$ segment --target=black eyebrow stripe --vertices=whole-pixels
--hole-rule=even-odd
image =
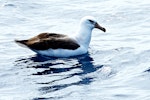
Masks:
[[[90,22],[93,23],[94,23],[94,21],[89,19]]]

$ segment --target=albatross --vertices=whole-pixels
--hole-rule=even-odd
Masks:
[[[56,57],[67,57],[76,56],[84,54],[88,52],[88,49],[91,39],[92,30],[95,28],[102,30],[104,32],[106,32],[106,29],[98,24],[98,23],[94,17],[90,16],[86,16],[82,18],[79,25],[79,28],[76,33],[74,37],[69,37],[68,35],[53,33],[41,33],[38,35],[32,38],[24,40],[15,40],[15,42],[24,47],[26,47],[30,49],[38,54],[47,56]]]

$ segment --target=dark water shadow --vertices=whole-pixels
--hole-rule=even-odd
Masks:
[[[145,72],[150,72],[150,68],[144,71]]]
[[[37,84],[42,84],[42,86],[44,87],[39,88],[39,91],[43,94],[44,94],[57,91],[63,89],[64,89],[70,86],[77,85],[87,85],[94,81],[94,77],[84,77],[79,81],[71,83],[52,85],[51,83],[57,82],[66,79],[71,78],[75,76],[79,76],[79,77],[87,74],[92,73],[103,67],[103,65],[95,66],[93,65],[93,61],[94,61],[92,57],[89,56],[91,55],[87,53],[87,54],[79,56],[68,58],[55,58],[43,57],[40,55],[36,55],[36,56],[25,59],[21,59],[16,61],[16,62],[23,61],[26,63],[31,62],[34,63],[38,62],[38,64],[33,64],[33,66],[29,63],[29,65],[25,68],[46,68],[44,69],[46,70],[35,73],[30,74],[33,75],[41,75],[56,74],[68,72],[74,69],[79,69],[82,71],[78,72],[72,73],[60,79],[53,80],[48,82],[44,82],[36,83]],[[54,68],[50,66],[53,66],[61,64],[64,66],[63,64],[64,64],[63,62],[59,63],[53,63],[54,61],[61,60],[59,59],[64,60],[64,62],[66,62],[70,59],[75,60],[77,60],[77,63],[74,64],[69,67],[65,68]],[[41,100],[54,99],[55,97],[46,98],[42,98],[38,97],[40,98],[35,98],[32,100]],[[43,86],[44,84],[47,86]],[[58,98],[62,98],[64,97],[60,97]],[[47,63],[42,63],[45,62]]]

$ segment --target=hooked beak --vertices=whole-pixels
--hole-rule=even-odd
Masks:
[[[106,32],[106,29],[101,26],[97,23],[95,24],[95,28],[97,28],[103,31],[104,32]]]

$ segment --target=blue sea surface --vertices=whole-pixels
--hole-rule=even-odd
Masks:
[[[0,100],[150,100],[150,16],[150,0],[73,0],[75,1],[67,0],[1,0],[0,3]],[[88,52],[89,53],[83,55],[69,58],[55,58],[45,57],[36,54],[29,49],[18,46],[14,41],[16,39],[28,39],[42,32],[53,32],[74,35],[78,26],[80,19],[86,15],[94,16],[100,25],[106,28],[107,32],[103,33],[95,28],[92,33],[92,38]]]

